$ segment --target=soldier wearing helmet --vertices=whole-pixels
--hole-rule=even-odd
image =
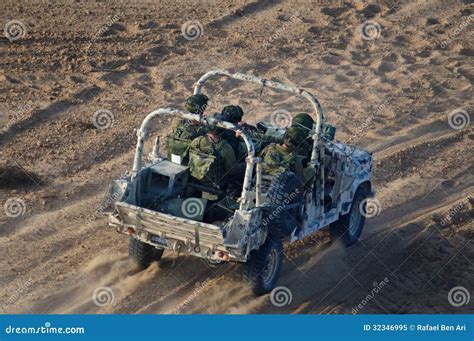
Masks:
[[[215,117],[220,120],[225,121],[237,125],[241,122],[244,113],[241,107],[237,105],[229,105],[224,107],[221,113],[217,114]],[[241,148],[240,144],[242,140],[238,138],[233,131],[229,130],[223,130],[221,137],[227,141],[232,147],[237,156],[240,152]]]
[[[244,115],[243,109],[240,106],[236,105],[229,105],[224,107],[221,113],[222,117],[222,119],[228,122],[232,123],[236,125],[240,123]]]
[[[249,134],[254,144],[255,149],[257,153],[272,142],[275,143],[281,142],[281,139],[265,135],[255,127],[242,121],[244,114],[243,109],[237,105],[229,105],[224,107],[221,113],[216,118],[233,124],[242,127],[240,128]],[[229,142],[235,151],[238,162],[243,162],[247,154],[247,149],[245,143],[240,137],[230,130],[226,130],[221,136]]]
[[[305,164],[309,161],[313,145],[312,133],[314,122],[313,118],[309,114],[305,113],[298,113],[292,120],[291,127],[294,127],[298,132],[301,139],[301,143],[299,145],[298,150],[298,154],[303,157],[303,163]]]
[[[180,164],[187,164],[188,160],[188,152],[190,144],[196,137],[204,135],[206,132],[204,128],[192,120],[185,119],[180,117],[175,117],[172,122],[172,133],[168,136],[166,141],[168,158],[173,162]],[[201,94],[196,94],[187,98],[185,105],[186,110],[190,113],[199,115],[203,114],[207,106],[208,100],[208,96]]]
[[[287,171],[293,171],[302,181],[304,178],[304,171],[301,157],[297,153],[299,146],[302,142],[301,133],[296,127],[289,127],[283,137],[283,142],[279,144],[273,143],[264,148],[264,150],[259,154],[263,162],[262,167],[263,173],[267,175],[275,175]]]
[[[236,163],[236,159],[234,151],[232,147],[222,136],[225,129],[215,126],[209,126],[207,129],[207,134],[198,137],[193,140],[190,146],[189,153],[189,168],[191,176],[196,180],[203,185],[212,187],[223,188],[228,184],[228,180]]]

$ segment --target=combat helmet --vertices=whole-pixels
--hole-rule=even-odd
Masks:
[[[236,105],[228,105],[223,108],[221,115],[221,119],[228,122],[235,124],[236,124],[241,121],[244,114],[243,110],[240,106]]]
[[[208,101],[208,97],[206,95],[200,94],[196,94],[187,98],[185,105],[187,111],[191,113],[196,114],[202,115],[205,110],[207,106]]]
[[[298,113],[292,120],[292,126],[300,127],[305,128],[309,130],[312,130],[314,122],[313,118],[307,113]]]

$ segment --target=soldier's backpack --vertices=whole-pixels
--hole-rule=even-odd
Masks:
[[[197,146],[192,145],[189,150],[189,168],[191,176],[207,185],[215,185],[219,183],[223,173],[224,167],[224,160],[218,151],[222,149],[223,144],[226,143],[225,140],[221,140],[216,144],[211,143],[202,147],[201,141],[202,143],[206,137],[202,137]]]
[[[182,164],[188,164],[188,157],[189,147],[193,139],[202,134],[199,128],[197,128],[189,124],[188,120],[181,119],[176,125],[175,129],[171,134],[167,136],[166,144],[168,159],[175,163]]]

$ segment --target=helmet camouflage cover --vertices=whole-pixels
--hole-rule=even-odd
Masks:
[[[241,121],[244,114],[244,113],[241,107],[237,105],[228,105],[223,108],[222,113],[221,119],[228,122],[235,124]]]
[[[207,106],[208,101],[208,97],[206,95],[200,94],[196,94],[187,98],[185,105],[186,109],[187,110],[191,113],[198,114],[202,114],[206,108]]]
[[[313,127],[314,121],[312,117],[309,114],[305,113],[298,113],[292,120],[292,125],[298,127],[303,127],[309,129],[307,130],[311,130]]]

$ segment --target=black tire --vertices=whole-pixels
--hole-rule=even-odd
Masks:
[[[244,265],[243,278],[245,284],[249,286],[255,295],[259,296],[267,293],[274,289],[280,273],[283,256],[283,248],[281,239],[278,237],[268,236],[264,244],[257,250],[251,251],[250,256],[246,263]]]
[[[268,191],[267,200],[270,210],[266,214],[263,224],[268,225],[270,234],[282,237],[289,236],[298,225],[297,223],[300,218],[300,213],[301,207],[295,207],[287,210],[287,206],[303,200],[303,186],[300,180],[293,172],[285,171],[285,172],[277,174],[272,180]]]
[[[361,212],[360,204],[367,198],[368,191],[365,186],[359,186],[353,198],[349,212],[347,214],[340,216],[339,220],[329,225],[330,238],[332,242],[341,241],[347,248],[357,242],[362,232],[365,222],[365,216]]]
[[[149,244],[143,242],[139,240],[134,237],[130,237],[128,247],[129,258],[133,260],[141,269],[147,268],[153,261],[157,261],[161,259],[162,255],[163,255],[164,249],[160,249],[156,248]]]

